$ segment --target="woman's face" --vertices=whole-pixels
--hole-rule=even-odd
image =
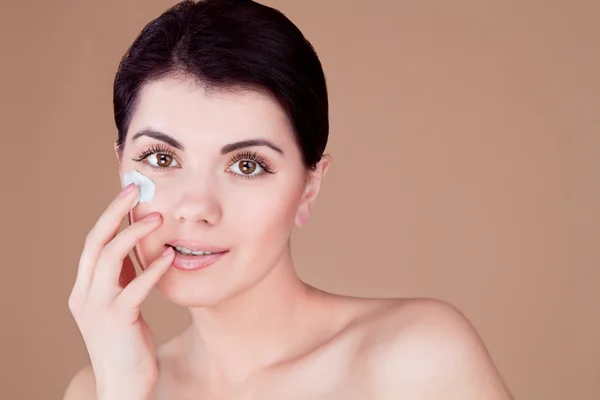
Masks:
[[[145,268],[162,253],[168,243],[178,240],[196,242],[200,245],[228,250],[217,262],[205,268],[185,272],[171,267],[158,284],[158,288],[172,301],[187,306],[214,304],[247,289],[284,261],[289,253],[288,242],[294,224],[301,226],[306,222],[327,165],[321,162],[315,173],[308,173],[303,164],[301,154],[294,140],[292,128],[278,104],[267,95],[255,91],[220,92],[208,93],[202,88],[184,79],[169,78],[148,84],[142,91],[131,121],[119,167],[122,186],[124,173],[136,170],[150,178],[156,186],[153,201],[140,203],[129,214],[132,223],[155,211],[162,215],[162,225],[139,243],[135,250],[141,266]],[[259,141],[250,146],[247,141]]]

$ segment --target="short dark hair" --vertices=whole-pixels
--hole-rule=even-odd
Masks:
[[[147,83],[169,76],[181,75],[193,79],[207,90],[254,89],[266,91],[277,101],[288,117],[293,128],[296,141],[302,154],[305,167],[313,169],[322,157],[327,143],[329,130],[328,101],[326,82],[321,63],[313,47],[297,27],[279,10],[248,0],[206,0],[198,2],[187,0],[177,4],[146,25],[122,58],[115,77],[113,91],[114,118],[118,131],[117,148],[122,152],[130,122],[138,100],[140,89]]]

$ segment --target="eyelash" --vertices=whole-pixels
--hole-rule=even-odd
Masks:
[[[260,166],[264,171],[256,175],[251,175],[239,174],[232,172],[228,172],[236,176],[238,176],[244,179],[254,179],[260,177],[265,173],[272,174],[276,173],[270,167],[266,161],[259,155],[255,152],[247,149],[237,154],[231,159],[229,163],[229,167],[240,161],[250,161],[254,162]]]
[[[164,154],[174,158],[175,156],[174,152],[167,147],[163,145],[159,144],[154,144],[148,148],[143,151],[136,157],[131,160],[137,162],[141,162],[145,160],[149,156],[156,153]],[[168,167],[156,167],[149,165],[152,169],[163,170],[168,169]]]
[[[228,168],[240,161],[252,161],[259,165],[264,171],[256,175],[251,175],[239,174],[228,171],[231,174],[244,179],[254,179],[260,177],[265,173],[274,174],[275,172],[264,159],[260,155],[253,151],[247,149],[233,156],[228,165]],[[169,147],[159,144],[153,144],[153,145],[139,154],[139,155],[132,159],[135,162],[142,162],[149,156],[157,153],[166,155],[175,158],[175,154]],[[169,169],[171,167],[156,167],[152,165],[147,165],[152,169],[161,171]]]

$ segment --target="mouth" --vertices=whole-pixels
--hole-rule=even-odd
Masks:
[[[230,251],[227,249],[215,247],[204,243],[180,240],[176,240],[165,244],[175,250],[175,257],[171,267],[183,271],[192,271],[205,268],[217,262]]]
[[[204,256],[217,254],[221,254],[227,252],[227,250],[218,251],[202,250],[194,250],[187,248],[183,246],[176,246],[168,244],[167,245],[167,246],[173,248],[177,254],[179,254],[185,256]]]

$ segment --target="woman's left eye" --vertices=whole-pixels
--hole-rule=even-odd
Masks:
[[[154,167],[159,168],[179,167],[179,165],[173,156],[168,154],[162,153],[153,153],[146,157],[147,162]],[[171,164],[176,163],[176,166]]]
[[[235,174],[241,175],[245,177],[255,176],[261,174],[263,169],[257,162],[250,160],[241,160],[236,162],[230,166]]]

